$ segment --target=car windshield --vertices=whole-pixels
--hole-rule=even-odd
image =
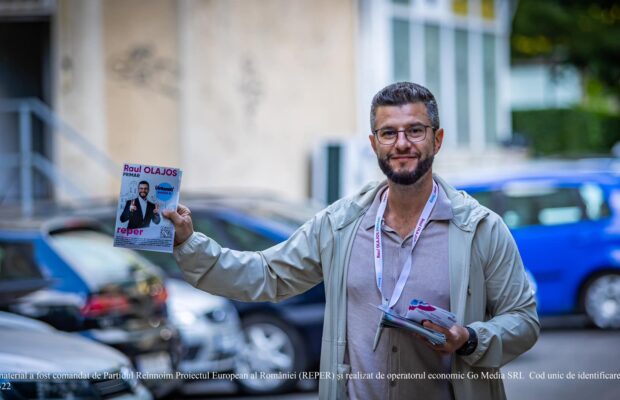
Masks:
[[[92,287],[100,287],[107,284],[124,282],[135,279],[136,274],[146,274],[149,266],[147,261],[131,250],[112,247],[113,241],[111,237],[105,234],[93,231],[79,230],[52,234],[53,243],[78,274]]]
[[[319,210],[319,206],[308,204],[295,204],[283,202],[271,201],[258,201],[239,205],[239,207],[252,216],[259,217],[276,222],[281,223],[293,229],[297,228],[313,217]]]

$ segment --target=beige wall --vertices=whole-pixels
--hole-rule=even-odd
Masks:
[[[182,124],[184,182],[185,188],[237,188],[269,190],[291,198],[306,197],[309,173],[309,158],[313,148],[322,138],[354,136],[356,91],[355,84],[356,12],[354,0],[266,0],[260,1],[226,0],[200,1],[188,0],[180,3],[181,61],[183,66],[181,90],[183,101]]]
[[[71,54],[72,70],[68,72],[59,67],[57,101],[62,116],[77,127],[88,139],[103,147],[117,163],[132,162],[182,167],[184,171],[183,190],[261,190],[299,199],[307,196],[309,183],[309,160],[314,147],[325,138],[341,138],[355,136],[357,17],[356,0],[114,0],[98,1],[60,0],[58,12],[58,46],[61,56]],[[64,152],[59,157],[60,163],[80,167],[89,161]],[[115,180],[108,185],[109,194],[116,195],[119,183]]]
[[[129,162],[169,166],[179,165],[179,112],[178,61],[176,1],[164,0],[107,0],[102,3],[103,12],[104,48],[106,78],[105,83],[108,137],[108,149],[112,157],[119,163]]]

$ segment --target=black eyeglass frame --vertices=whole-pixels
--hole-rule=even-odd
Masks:
[[[407,140],[412,143],[418,143],[426,140],[427,128],[431,128],[434,132],[436,131],[432,126],[419,123],[411,126],[405,129],[396,130],[398,129],[385,128],[377,129],[372,132],[375,136],[380,144],[385,145],[393,145],[398,139],[398,134],[402,132],[404,133]],[[421,138],[414,140],[410,138],[406,131],[419,126],[424,127],[424,134]],[[382,142],[378,133],[378,132],[384,129],[387,131],[392,131],[396,133],[393,141],[387,142]]]

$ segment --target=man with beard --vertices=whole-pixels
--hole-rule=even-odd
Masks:
[[[412,398],[439,399],[505,399],[499,368],[533,346],[540,332],[535,300],[514,241],[502,220],[465,193],[457,191],[432,172],[433,159],[441,148],[444,132],[440,125],[437,105],[432,93],[420,85],[403,82],[386,86],[372,100],[370,143],[387,181],[368,185],[355,195],[335,202],[301,227],[285,242],[260,252],[239,252],[223,248],[202,234],[193,232],[190,210],[181,205],[176,212],[164,212],[176,226],[175,256],[187,280],[195,286],[212,293],[248,301],[279,301],[305,291],[324,280],[326,297],[321,364],[320,399],[389,399]],[[387,329],[378,336],[377,322],[382,314],[376,306],[386,307],[404,316],[412,299],[420,299],[454,313],[458,322],[449,330],[426,321],[423,326],[446,335],[445,345],[435,345],[402,329]]]
[[[127,229],[148,228],[151,222],[159,224],[161,218],[159,213],[159,209],[158,205],[148,201],[147,198],[149,191],[149,183],[146,181],[141,181],[138,185],[138,197],[127,201],[120,217],[120,221],[123,222],[129,221]]]

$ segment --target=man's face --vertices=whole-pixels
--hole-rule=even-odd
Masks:
[[[138,193],[141,198],[145,200],[146,200],[147,196],[149,192],[149,185],[145,184],[140,184],[138,188]]]
[[[433,135],[432,128],[428,127],[424,140],[415,143],[408,140],[404,132],[399,133],[395,143],[388,145],[381,144],[373,133],[369,137],[372,147],[377,157],[380,168],[391,182],[403,185],[411,185],[415,183],[431,169],[434,157],[440,149],[443,138],[443,129],[438,129]],[[417,124],[432,125],[428,117],[426,107],[423,103],[410,103],[399,106],[380,106],[376,109],[375,130],[388,128],[400,131]]]

